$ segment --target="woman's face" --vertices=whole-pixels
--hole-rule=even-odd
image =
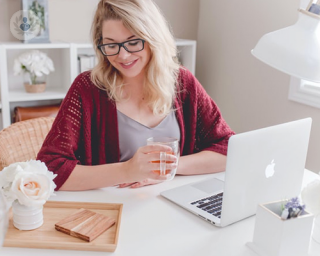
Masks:
[[[144,75],[145,68],[148,63],[150,59],[150,49],[148,43],[145,42],[144,49],[139,52],[130,53],[126,51],[123,47],[120,48],[120,52],[116,55],[112,56],[107,56],[107,58],[113,67],[114,67],[122,74],[125,79],[132,78],[140,77]],[[122,25],[124,24],[119,20],[107,20],[103,22],[102,29],[102,44],[115,43],[121,43],[133,39],[137,39],[139,38]]]

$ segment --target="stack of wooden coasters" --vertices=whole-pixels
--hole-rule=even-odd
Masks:
[[[62,232],[67,234],[81,239],[90,242],[92,241],[108,229],[115,224],[115,219],[109,217],[86,209],[80,209],[80,210],[56,223],[55,225],[55,229]]]

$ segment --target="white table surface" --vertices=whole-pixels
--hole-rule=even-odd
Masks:
[[[246,243],[252,241],[255,221],[255,216],[251,217],[223,228],[216,227],[172,203],[159,195],[160,192],[171,188],[206,178],[215,174],[209,175],[187,176],[177,176],[171,181],[156,185],[149,186],[137,189],[133,189],[127,188],[121,189],[113,187],[97,190],[80,192],[66,192],[62,191],[56,192],[56,196],[50,198],[54,201],[72,201],[118,203],[123,203],[123,209],[118,245],[116,251],[112,253],[108,252],[101,252],[43,249],[15,248],[5,247],[0,249],[0,255],[7,256],[44,256],[58,255],[89,256],[116,255],[129,256],[133,255],[142,256],[188,256],[209,255],[228,256],[236,255],[239,256],[256,256],[246,245]],[[311,239],[309,256],[320,256],[320,245]],[[319,175],[306,170],[303,182],[304,186],[315,179],[319,179]]]

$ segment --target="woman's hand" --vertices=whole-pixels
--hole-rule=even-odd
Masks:
[[[146,179],[140,182],[128,183],[119,184],[119,186],[117,187],[122,188],[128,187],[133,188],[139,188],[145,186],[151,185],[158,184],[164,181],[160,180],[154,180],[150,179]]]
[[[172,151],[171,147],[164,145],[150,145],[144,146],[139,148],[132,158],[126,162],[126,173],[128,182],[124,184],[130,184],[137,183],[142,184],[147,180],[152,180],[161,182],[167,179],[167,177],[159,175],[160,165],[160,152],[170,152]],[[174,155],[170,154],[166,154],[166,161],[171,162],[166,164],[166,169],[172,169],[177,167],[176,163],[177,159]]]

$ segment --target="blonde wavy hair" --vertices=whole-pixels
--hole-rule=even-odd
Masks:
[[[124,83],[121,73],[111,65],[107,58],[101,53],[97,46],[102,36],[102,25],[105,20],[121,20],[126,28],[138,37],[145,40],[149,45],[151,52],[150,60],[146,67],[146,80],[144,86],[144,98],[155,114],[162,115],[166,115],[172,110],[173,100],[176,94],[176,86],[179,69],[179,65],[177,59],[177,50],[174,38],[164,17],[159,9],[152,0],[101,0],[98,5],[91,28],[94,49],[98,58],[98,63],[93,69],[91,73],[91,79],[96,86],[106,91],[111,99],[115,101],[120,101],[122,95]]]

